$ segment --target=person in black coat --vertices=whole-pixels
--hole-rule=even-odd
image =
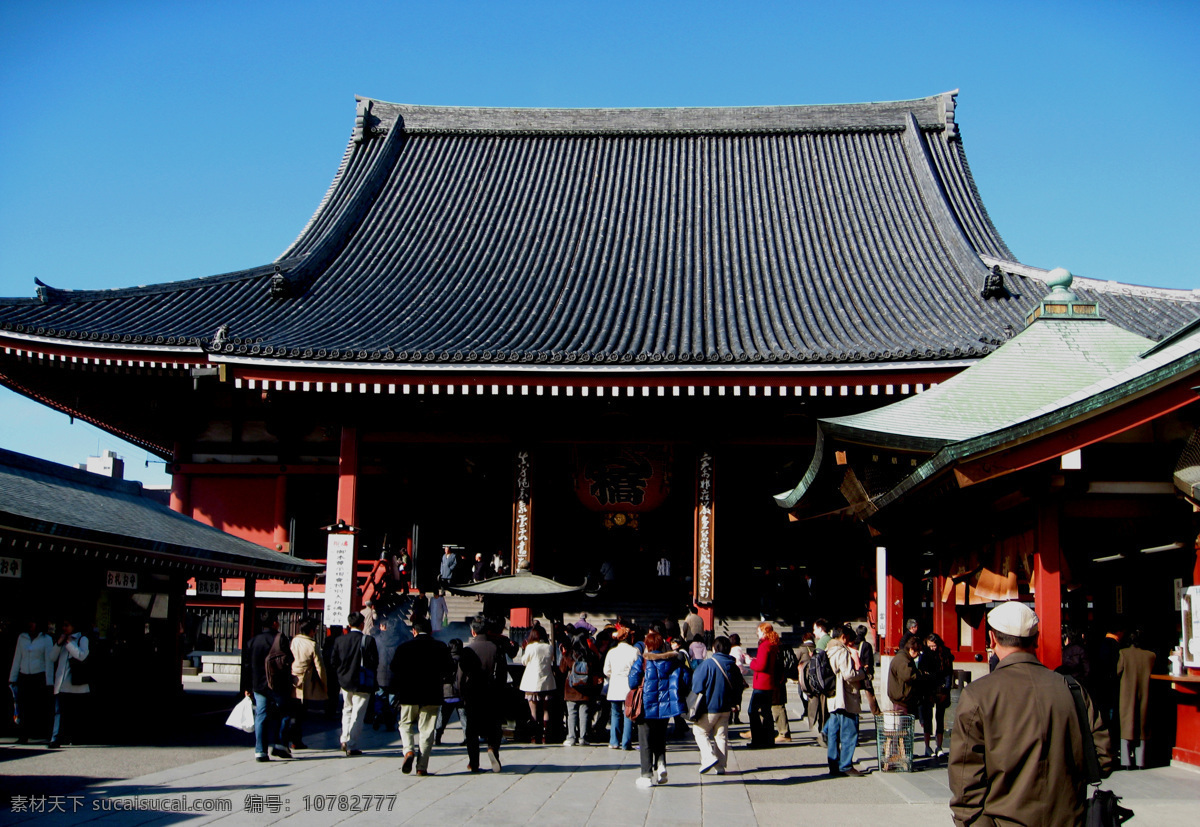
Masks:
[[[378,650],[374,638],[363,634],[364,616],[357,611],[348,616],[349,631],[334,641],[329,666],[336,677],[343,699],[342,728],[339,747],[349,756],[362,754],[356,745],[361,734],[366,709],[375,687],[375,673],[378,667]]]
[[[267,659],[279,637],[278,649],[290,656],[290,640],[279,631],[279,624],[275,612],[263,612],[259,618],[259,633],[252,638],[243,649],[241,677],[242,688],[247,697],[251,697],[254,705],[255,737],[255,753],[257,762],[268,762],[267,746],[271,745],[271,753],[278,758],[292,758],[286,743],[293,727],[289,713],[291,696],[290,663],[288,669],[288,686],[270,687],[267,677]]]
[[[463,704],[460,710],[470,770],[474,772],[480,771],[479,758],[479,739],[485,739],[492,772],[501,771],[499,755],[503,709],[503,694],[507,685],[506,658],[497,645],[488,639],[486,621],[477,617],[471,624],[471,637],[462,651],[459,662],[459,689]]]
[[[418,775],[427,775],[429,759],[435,736],[437,716],[443,702],[443,676],[455,667],[447,646],[430,635],[429,619],[419,619],[412,622],[414,637],[398,646],[391,662],[391,691],[400,705],[400,730],[405,756],[401,772],[411,772],[415,759]],[[419,742],[413,738],[419,730]]]
[[[1090,658],[1084,646],[1079,632],[1069,627],[1063,627],[1062,634],[1063,643],[1062,664],[1054,670],[1060,674],[1073,677],[1083,685],[1085,689],[1091,691],[1090,670]]]

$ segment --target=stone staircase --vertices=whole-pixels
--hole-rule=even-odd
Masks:
[[[757,648],[757,628],[760,621],[757,616],[730,616],[715,618],[715,634],[728,636],[735,633],[739,635],[743,646],[748,650],[753,650]],[[800,645],[802,634],[790,625],[778,620],[772,620],[772,625],[779,634],[784,645],[794,648]]]
[[[448,616],[451,623],[462,622],[468,622],[483,609],[483,603],[476,601],[474,597],[463,595],[445,594]]]

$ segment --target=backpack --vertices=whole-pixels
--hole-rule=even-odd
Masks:
[[[783,675],[786,679],[795,680],[799,680],[799,660],[794,649],[787,646],[781,646],[780,662]]]
[[[265,660],[265,671],[266,683],[270,689],[277,692],[286,689],[291,689],[294,685],[294,681],[291,671],[293,660],[290,650],[283,649],[281,641],[283,637],[282,633],[277,633],[270,648]]]
[[[91,683],[92,675],[92,664],[90,660],[92,653],[89,649],[89,660],[80,660],[68,655],[69,668],[68,672],[70,684],[76,686],[87,685]],[[80,646],[87,639],[81,635],[80,642]]]
[[[591,684],[590,666],[586,657],[577,657],[573,662],[567,677],[568,685],[575,689],[582,691],[588,688]]]
[[[833,696],[836,691],[836,677],[827,654],[824,650],[816,650],[806,666],[804,680],[807,691],[813,696]]]

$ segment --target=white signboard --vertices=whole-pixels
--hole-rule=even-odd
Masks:
[[[349,534],[332,534],[328,537],[326,578],[324,608],[324,626],[345,626],[351,609],[352,590],[355,586],[355,578],[353,554],[354,548],[354,536]]]
[[[1181,599],[1183,643],[1183,659],[1185,667],[1200,668],[1200,585],[1187,587]]]
[[[196,579],[196,596],[221,596],[222,592],[222,585],[220,580],[204,580]]]
[[[19,558],[0,557],[0,577],[17,578],[21,578],[22,564],[22,560]]]
[[[106,586],[110,588],[117,588],[135,590],[138,588],[138,576],[136,572],[111,571],[107,571]]]

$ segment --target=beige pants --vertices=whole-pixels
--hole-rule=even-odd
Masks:
[[[437,716],[441,706],[440,704],[424,706],[406,704],[401,706],[399,728],[405,753],[417,752],[416,769],[421,770],[427,769],[431,751],[435,738]],[[419,741],[414,743],[414,734],[419,734]]]
[[[692,723],[692,731],[700,752],[700,766],[704,767],[715,762],[717,771],[725,771],[728,751],[727,737],[730,712],[720,712],[718,713],[706,713]]]
[[[777,737],[782,736],[790,737],[791,733],[787,713],[786,705],[773,705],[771,709]]]
[[[372,694],[368,692],[349,691],[341,688],[343,703],[341,743],[348,744],[350,748],[356,748],[362,731],[364,718],[368,702]]]

